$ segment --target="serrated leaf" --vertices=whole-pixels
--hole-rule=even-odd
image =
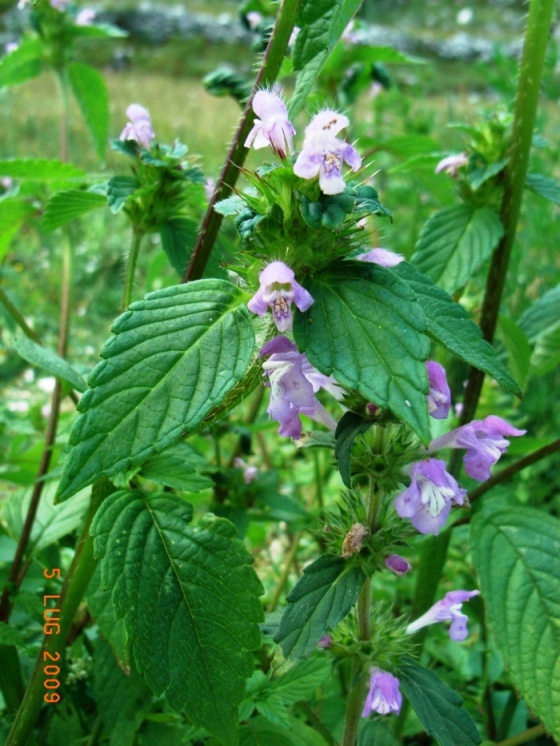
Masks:
[[[247,208],[247,204],[241,196],[234,195],[216,203],[214,206],[214,210],[220,214],[227,217],[230,216],[236,216]]]
[[[133,176],[112,176],[107,185],[107,202],[113,213],[117,214],[124,206],[129,197],[139,190],[139,184]]]
[[[24,39],[15,50],[4,56],[0,61],[0,88],[7,87],[19,84],[40,74],[42,67],[41,58],[43,51],[43,43],[38,39]]]
[[[37,212],[37,209],[28,202],[24,200],[15,197],[0,199],[0,237],[9,234],[18,229],[21,224],[28,217]]]
[[[0,176],[23,180],[46,181],[62,181],[70,179],[78,179],[86,176],[85,172],[81,169],[71,164],[57,160],[25,158],[27,159],[9,159],[0,161]]]
[[[46,204],[42,222],[44,228],[46,232],[51,232],[77,218],[94,210],[107,206],[107,200],[106,196],[92,192],[80,190],[67,190],[56,193]]]
[[[287,598],[289,605],[284,614],[274,640],[280,644],[286,657],[295,658],[305,657],[316,647],[322,636],[338,624],[356,603],[365,580],[365,575],[361,567],[339,556],[326,554],[305,568],[304,573]]]
[[[271,722],[262,716],[250,719],[247,723],[240,728],[239,735],[239,746],[300,746],[300,742],[297,741],[288,728],[282,726]]]
[[[336,440],[334,454],[338,462],[338,467],[344,484],[349,488],[351,487],[351,460],[352,446],[355,438],[359,435],[367,431],[371,426],[372,422],[351,411],[347,411],[342,417],[337,424],[335,435]]]
[[[392,222],[393,213],[382,205],[379,200],[379,196],[377,191],[372,187],[364,185],[355,188],[355,198],[356,196],[355,209],[356,214],[365,212],[369,214],[376,215],[389,218]]]
[[[242,291],[224,280],[201,280],[152,292],[117,319],[112,329],[114,334],[101,350],[102,362],[97,365],[89,378],[90,389],[83,395],[79,405],[80,414],[70,435],[71,449],[60,487],[59,500],[63,500],[104,474],[108,476],[140,466],[152,455],[160,452],[200,424],[213,408],[220,404],[237,382],[242,380],[249,366],[254,348],[254,334]]]
[[[90,612],[104,638],[109,644],[121,667],[125,672],[130,670],[130,647],[128,641],[124,619],[116,619],[112,598],[112,589],[103,587],[101,571],[101,566],[98,564],[93,574],[87,589],[86,598]]]
[[[443,289],[450,293],[464,286],[484,260],[490,256],[503,234],[503,227],[497,213],[490,207],[476,208],[469,204],[462,204],[441,210],[430,218],[422,229],[411,262],[420,271],[428,276]]]
[[[479,327],[470,319],[466,310],[424,275],[407,262],[402,262],[390,270],[406,282],[414,292],[425,315],[428,335],[438,343],[464,361],[493,377],[504,390],[519,396],[520,392],[518,385],[498,358],[495,349],[483,338]]]
[[[560,185],[553,179],[549,178],[537,173],[530,173],[526,175],[525,187],[554,204],[560,205]]]
[[[179,443],[161,453],[153,456],[144,463],[138,475],[162,485],[189,492],[197,492],[214,487],[214,482],[209,477],[199,473],[198,469],[208,467],[208,462],[197,454],[185,443]]]
[[[44,487],[33,525],[31,535],[27,547],[27,557],[30,557],[75,531],[81,523],[89,503],[90,495],[90,490],[83,490],[77,494],[63,505],[53,505],[57,484],[49,481]],[[4,506],[4,517],[8,532],[15,538],[21,535],[27,515],[32,493],[32,487],[13,493]]]
[[[410,702],[428,735],[433,736],[440,746],[475,746],[483,740],[468,712],[462,707],[463,699],[451,689],[432,671],[421,666],[409,658],[397,671],[401,689]]]
[[[547,331],[547,333],[542,335],[537,338],[534,349],[531,356],[530,363],[534,374],[538,376],[544,375],[554,370],[560,363],[560,318],[557,326]]]
[[[509,506],[495,511],[489,506],[472,516],[471,531],[473,560],[479,576],[488,616],[497,643],[506,663],[510,677],[530,708],[542,721],[545,727],[556,739],[560,738],[560,565],[558,558],[560,551],[560,523],[552,516],[531,508]]]
[[[268,689],[269,694],[277,698],[285,705],[293,704],[301,700],[309,700],[314,691],[323,683],[332,670],[331,660],[326,658],[313,658],[308,660],[301,661],[284,675],[274,679],[270,683]]]
[[[392,732],[384,722],[376,721],[369,721],[360,730],[358,738],[357,746],[400,746],[400,741]]]
[[[293,52],[293,65],[295,71],[299,71],[296,80],[295,90],[289,105],[290,118],[294,118],[303,105],[329,55],[355,13],[361,4],[361,0],[305,0],[300,7],[298,24],[300,28]]]
[[[15,338],[13,344],[13,348],[23,359],[32,364],[41,368],[67,383],[73,388],[80,392],[86,391],[87,386],[84,380],[72,366],[67,361],[60,357],[53,351],[38,344],[26,336],[21,335]]]
[[[518,325],[511,319],[500,315],[499,320],[499,325],[500,335],[506,350],[510,368],[515,379],[523,390],[527,381],[530,366],[531,350],[529,343],[525,335]]]
[[[503,160],[497,162],[481,165],[473,169],[468,171],[468,180],[473,190],[477,190],[481,185],[501,172],[506,167],[507,161]]]
[[[151,701],[151,691],[133,666],[127,675],[119,665],[109,645],[103,640],[98,640],[94,655],[94,670],[93,689],[100,716],[110,736],[109,746],[133,746],[136,734],[149,708]]]
[[[67,65],[68,78],[93,141],[98,156],[103,159],[107,143],[109,128],[109,100],[105,81],[102,74],[90,66],[74,62]]]
[[[372,264],[345,261],[328,272],[315,277],[307,286],[315,302],[306,313],[295,313],[294,336],[299,349],[305,352],[310,362],[324,374],[332,374],[341,385],[357,390],[368,400],[385,409],[389,409],[413,428],[423,442],[429,442],[430,435],[426,399],[428,388],[425,361],[429,354],[429,341],[423,333],[426,327],[422,311],[409,288],[386,269]]]
[[[184,711],[193,723],[204,727],[228,746],[237,744],[237,707],[244,697],[245,681],[253,671],[252,652],[261,644],[258,623],[263,616],[258,598],[263,589],[251,565],[253,560],[236,537],[236,529],[227,521],[208,514],[197,526],[190,526],[193,507],[175,495],[144,496],[141,492],[123,492],[112,494],[102,503],[92,526],[96,553],[101,556],[104,585],[112,587],[116,614],[125,619],[137,668],[156,695],[164,694],[172,707],[179,712]]]
[[[519,327],[523,330],[527,337],[529,342],[533,343],[542,335],[553,329],[559,323],[560,293],[560,285],[549,290],[522,314],[518,322]]]
[[[184,272],[198,233],[198,225],[194,221],[184,217],[177,217],[171,219],[162,225],[160,229],[160,234],[163,248],[171,264],[181,278]]]

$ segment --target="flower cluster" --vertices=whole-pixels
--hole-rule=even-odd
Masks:
[[[356,149],[350,144],[336,137],[341,130],[349,126],[348,117],[331,110],[325,110],[318,113],[306,128],[303,147],[294,164],[294,173],[304,179],[313,179],[319,176],[319,186],[324,194],[333,195],[343,192],[346,186],[341,172],[344,161],[356,172],[361,166],[362,160]],[[289,120],[286,106],[280,95],[274,91],[260,90],[253,99],[252,106],[257,118],[245,142],[246,147],[252,146],[257,149],[270,145],[281,158],[285,158],[287,153],[292,153],[295,129]]]
[[[282,262],[276,261],[266,266],[259,276],[260,288],[247,305],[250,311],[260,316],[264,316],[270,307],[277,329],[282,332],[292,329],[292,319],[291,302],[295,304],[300,311],[306,311],[313,303],[313,298],[300,284],[296,282],[293,270]]]
[[[148,150],[151,142],[155,136],[152,126],[149,111],[139,104],[130,104],[125,112],[130,120],[120,134],[120,140],[134,140]]]

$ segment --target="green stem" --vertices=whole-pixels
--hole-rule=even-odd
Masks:
[[[61,92],[62,106],[60,121],[60,157],[63,162],[68,162],[68,142],[69,120],[69,95],[67,74],[66,69],[63,68],[58,70],[56,75]]]
[[[481,314],[480,326],[485,340],[492,342],[494,336],[512,250],[514,244],[527,171],[537,109],[540,83],[554,6],[554,0],[531,0],[530,4],[518,81],[511,143],[504,181],[504,191],[499,215],[504,228],[504,235],[493,255],[489,270]],[[470,422],[474,417],[480,395],[485,373],[472,367],[468,379],[462,415],[461,424]]]
[[[535,739],[542,735],[545,735],[546,731],[543,725],[540,724],[536,726],[510,738],[504,740],[497,743],[496,746],[519,746]]]
[[[492,341],[495,329],[518,220],[536,114],[540,81],[553,10],[553,0],[531,0],[518,83],[510,152],[505,176],[504,191],[500,213],[504,231],[504,235],[492,258],[488,276],[481,318],[481,326],[485,339]],[[433,604],[445,561],[451,533],[448,530],[424,542],[420,558],[412,616],[421,615]],[[484,373],[471,369],[466,391],[461,423],[469,422],[474,416],[482,388]],[[457,475],[460,464],[460,454],[451,460],[451,474]],[[420,632],[417,639],[421,645],[424,637]]]
[[[354,684],[350,692],[347,703],[345,722],[345,727],[343,737],[342,746],[355,746],[357,739],[358,731],[363,709],[367,686],[367,678],[364,671],[362,662],[358,659],[354,659],[352,663],[352,669],[351,680]]]
[[[0,301],[11,317],[27,337],[38,344],[41,344],[41,340],[37,334],[27,323],[24,317],[1,287],[0,288]]]
[[[303,534],[303,531],[297,531],[293,536],[292,544],[285,561],[285,565],[273,596],[268,607],[268,613],[272,613],[275,609],[288,578],[291,566],[296,556],[300,540]]]
[[[284,0],[276,20],[259,72],[228,153],[213,196],[201,226],[201,231],[182,282],[188,282],[202,277],[221,225],[223,216],[214,211],[215,203],[229,196],[236,183],[248,152],[244,144],[253,124],[255,117],[252,107],[252,99],[258,90],[274,83],[280,71],[299,8],[301,0]]]
[[[8,736],[6,746],[26,746],[43,704],[43,698],[45,693],[43,668],[46,652],[56,659],[57,652],[63,660],[65,642],[71,627],[76,612],[96,567],[97,562],[94,557],[93,548],[93,539],[89,534],[91,524],[98,507],[105,496],[115,489],[105,480],[93,486],[90,504],[72,563],[67,573],[61,594],[59,627],[58,634],[46,635],[34,670],[21,705]]]
[[[123,310],[127,309],[131,302],[134,284],[135,272],[142,240],[144,236],[143,232],[133,226],[133,236],[132,243],[127,263],[123,296]]]

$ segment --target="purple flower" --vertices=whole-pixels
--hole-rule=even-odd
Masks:
[[[216,180],[210,177],[206,179],[204,186],[205,193],[208,203],[212,200],[216,187]]]
[[[234,467],[243,469],[243,476],[245,484],[249,484],[258,479],[259,471],[257,467],[248,465],[242,458],[236,457],[233,462]]]
[[[362,717],[368,717],[372,712],[376,712],[380,714],[387,714],[392,712],[399,715],[402,704],[402,695],[399,689],[399,683],[398,679],[389,673],[377,668],[370,668],[371,675],[369,691],[364,706]]]
[[[315,394],[320,388],[324,388],[336,398],[341,398],[342,391],[333,378],[322,374],[311,365],[304,354],[299,353],[295,345],[284,336],[278,336],[266,343],[260,351],[260,357],[271,355],[263,364],[263,369],[268,378],[271,391],[271,397],[267,412],[274,419],[280,423],[279,434],[287,437],[300,438],[302,426],[299,416],[303,414],[333,430],[337,424],[316,398]]]
[[[155,136],[154,132],[152,128],[150,116],[148,110],[138,104],[130,104],[126,111],[127,116],[130,120],[120,134],[120,140],[133,140],[139,143],[146,149],[150,147],[150,142]]]
[[[406,559],[401,556],[394,554],[389,554],[385,559],[384,564],[387,569],[394,574],[398,576],[402,576],[411,570],[411,565]]]
[[[446,419],[449,413],[451,402],[451,393],[446,378],[445,368],[435,361],[427,361],[426,366],[428,374],[429,391],[428,398],[428,410],[430,415],[436,419]]]
[[[317,644],[317,647],[321,649],[325,649],[329,648],[332,644],[332,639],[330,635],[323,635]]]
[[[295,130],[288,117],[287,107],[281,97],[273,91],[262,90],[257,92],[252,101],[252,108],[259,118],[255,119],[254,125],[245,142],[247,148],[252,145],[256,150],[270,145],[281,159],[293,151],[292,142]]]
[[[392,251],[381,248],[374,248],[363,254],[356,257],[356,260],[374,263],[384,267],[392,267],[404,261],[404,257]]]
[[[445,461],[430,458],[413,464],[411,470],[411,486],[395,498],[395,509],[401,518],[410,518],[413,525],[420,533],[437,535],[449,516],[452,501],[462,506],[467,491],[460,488],[455,479],[445,471]]]
[[[250,29],[254,30],[262,23],[263,19],[262,14],[256,11],[251,11],[247,13],[246,12],[245,17]]]
[[[91,8],[85,8],[80,10],[76,16],[75,22],[77,26],[88,26],[92,25],[95,19],[96,15],[96,11]]]
[[[413,634],[423,627],[443,621],[451,620],[451,625],[449,630],[450,638],[454,641],[461,641],[467,638],[468,633],[467,626],[468,618],[465,614],[461,613],[462,604],[480,593],[478,590],[472,591],[457,590],[447,593],[445,597],[432,606],[427,612],[414,622],[408,625],[406,630],[407,634]]]
[[[62,12],[67,9],[70,3],[70,0],[50,0],[50,5],[55,9],[61,12]]]
[[[292,329],[292,316],[291,305],[293,301],[300,311],[306,311],[314,302],[312,296],[300,284],[296,282],[293,270],[282,262],[276,261],[266,266],[259,275],[260,285],[259,289],[247,304],[250,311],[260,316],[264,316],[270,306],[276,327],[282,332]]]
[[[519,430],[500,417],[492,415],[482,420],[475,420],[431,442],[429,448],[430,452],[441,448],[467,448],[464,458],[465,471],[470,476],[478,481],[484,481],[490,477],[490,467],[497,462],[510,443],[503,436],[522,436],[527,430]]]
[[[349,121],[347,117],[334,111],[326,110],[316,115],[305,130],[305,138],[303,148],[294,165],[294,173],[298,176],[305,179],[312,179],[319,175],[319,184],[323,193],[329,195],[339,194],[344,191],[346,186],[341,174],[343,160],[356,172],[360,167],[363,160],[353,146],[334,136],[342,129],[349,126]]]
[[[469,163],[469,160],[465,153],[460,153],[446,157],[439,162],[436,167],[435,172],[437,174],[444,172],[449,174],[453,178],[457,177],[459,168]]]

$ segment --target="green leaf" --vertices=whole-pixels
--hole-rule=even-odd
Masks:
[[[364,212],[371,214],[389,218],[392,222],[393,213],[382,205],[379,200],[378,192],[372,187],[365,185],[355,188],[355,195],[356,199],[355,206],[355,212],[360,213]]]
[[[351,464],[352,444],[357,436],[367,431],[371,426],[372,422],[351,411],[347,411],[338,422],[335,433],[336,440],[334,454],[337,460],[340,473],[344,484],[351,489]]]
[[[361,0],[304,0],[301,5],[299,21],[300,31],[296,40],[293,56],[294,71],[298,71],[294,93],[289,106],[289,113],[292,120],[302,107],[329,55],[355,13],[361,4]]]
[[[411,261],[413,265],[449,293],[463,287],[483,261],[489,257],[503,235],[503,227],[497,213],[489,207],[476,208],[469,204],[462,204],[457,206],[446,208],[435,214],[428,220],[421,232]]]
[[[184,217],[177,217],[171,219],[162,225],[160,229],[160,234],[163,248],[170,262],[181,278],[183,275],[198,233],[198,225],[194,221]]]
[[[554,204],[560,205],[560,186],[555,180],[536,173],[529,173],[526,178],[525,187]]]
[[[59,192],[52,197],[46,204],[42,222],[44,228],[46,232],[51,232],[79,217],[94,210],[107,206],[107,198],[103,195],[93,192],[78,190],[69,190]]]
[[[473,190],[477,190],[481,185],[498,174],[503,171],[506,166],[507,162],[506,160],[481,165],[468,172],[468,179]]]
[[[33,525],[26,556],[30,557],[75,531],[81,523],[89,502],[90,490],[81,491],[63,505],[54,505],[54,498],[57,484],[50,482],[45,485]],[[23,529],[32,495],[32,487],[24,490],[13,493],[10,498],[4,505],[4,517],[8,531],[13,536],[19,538]]]
[[[384,722],[378,721],[369,721],[360,729],[357,746],[389,746],[400,746],[401,743]]]
[[[73,388],[80,392],[86,391],[87,385],[83,379],[67,361],[59,357],[55,352],[40,345],[27,337],[22,335],[15,338],[13,343],[13,347],[18,354],[28,362],[43,369],[67,383]]]
[[[93,689],[100,717],[110,736],[109,746],[133,746],[136,734],[151,704],[151,694],[149,688],[134,667],[125,674],[116,659],[109,645],[104,640],[98,640],[94,656],[94,672]]]
[[[247,204],[241,196],[234,195],[215,203],[214,210],[220,214],[227,217],[232,216],[236,216],[247,208]]]
[[[15,198],[8,198],[0,199],[0,240],[5,237],[11,239],[21,224],[30,216],[37,213],[37,209],[28,202],[23,199]],[[7,248],[6,243],[3,247]]]
[[[462,707],[463,701],[459,695],[445,684],[434,672],[419,665],[414,661],[409,659],[398,670],[396,674],[399,680],[401,689],[410,702],[428,735],[433,736],[440,746],[474,746],[481,743],[482,739],[468,712]]]
[[[493,377],[504,390],[519,396],[520,392],[518,385],[498,358],[495,349],[483,339],[480,329],[469,317],[465,309],[424,275],[407,262],[402,262],[390,270],[408,283],[416,297],[426,317],[428,335],[435,341],[464,361]]]
[[[17,85],[40,74],[42,67],[41,57],[43,52],[43,43],[38,39],[24,39],[16,49],[3,57],[0,61],[0,88]]]
[[[471,524],[471,538],[474,563],[478,573],[489,620],[513,683],[525,700],[528,706],[542,721],[545,727],[556,739],[560,738],[560,690],[558,673],[560,669],[560,565],[558,558],[560,551],[560,522],[552,516],[531,508],[509,506],[498,510],[492,509],[490,504],[474,515]]]
[[[291,658],[302,658],[312,652],[322,637],[345,617],[356,603],[366,578],[361,567],[338,556],[326,554],[305,568],[304,573],[287,598],[289,605],[284,614],[274,640],[281,645],[284,655]]]
[[[209,477],[199,473],[199,469],[208,468],[208,461],[194,452],[187,443],[178,443],[159,454],[153,456],[144,463],[139,475],[156,483],[176,489],[195,493],[213,487],[215,483]]]
[[[429,354],[429,341],[424,335],[425,323],[422,312],[408,286],[384,268],[372,264],[345,261],[326,273],[316,276],[307,287],[315,302],[305,314],[297,312],[294,325],[294,334],[299,350],[305,351],[310,362],[324,374],[332,374],[341,385],[357,390],[368,400],[385,409],[389,409],[413,428],[423,442],[428,442],[430,438],[426,398],[428,392],[427,375],[424,362]]]
[[[509,362],[509,366],[515,379],[519,384],[522,390],[524,388],[529,374],[531,354],[531,349],[527,338],[521,329],[512,319],[500,315],[499,320],[499,327],[500,335],[506,349]]]
[[[107,202],[113,213],[116,214],[123,208],[129,197],[139,190],[140,185],[133,176],[112,176],[107,185]]]
[[[98,564],[88,586],[86,597],[89,610],[100,631],[109,644],[121,667],[125,672],[130,671],[130,647],[128,641],[124,619],[117,619],[115,613],[112,600],[112,589],[104,588],[102,580],[101,566]]]
[[[260,646],[259,623],[263,612],[258,600],[262,587],[251,565],[253,559],[235,537],[236,531],[230,522],[208,514],[197,526],[191,527],[192,506],[173,494],[145,497],[142,493],[121,491],[110,496],[102,503],[92,526],[96,553],[102,557],[103,584],[112,588],[116,614],[125,619],[137,668],[156,695],[164,694],[172,707],[179,712],[185,712],[191,722],[204,727],[228,746],[237,744],[237,707],[244,697],[245,681],[253,671],[252,651]]]
[[[560,308],[560,285],[549,290],[522,314],[518,322],[519,327],[523,330],[527,337],[530,343],[534,343],[541,335],[546,334],[555,328],[559,321],[558,309]]]
[[[67,67],[69,81],[91,136],[99,158],[103,159],[107,143],[109,128],[109,99],[103,75],[95,69],[80,63],[70,63]]]
[[[560,363],[560,318],[557,326],[547,332],[547,334],[541,335],[537,340],[530,360],[531,366],[535,375],[544,375],[555,369]]]
[[[184,285],[174,286],[147,295],[144,300],[134,303],[113,325],[114,336],[110,338],[101,351],[102,360],[89,377],[89,389],[78,404],[80,413],[70,436],[71,449],[60,487],[59,499],[64,500],[76,491],[103,475],[109,476],[139,466],[155,453],[159,453],[200,424],[209,413],[246,374],[254,348],[254,334],[242,291],[224,280],[201,280]]]
[[[272,722],[260,715],[255,718],[250,718],[248,722],[240,728],[239,735],[239,746],[301,746],[301,742],[292,733],[289,729]]]
[[[0,176],[22,180],[45,181],[61,181],[73,179],[80,179],[86,176],[85,172],[81,169],[71,164],[57,160],[25,158],[27,159],[10,159],[0,161]]]

